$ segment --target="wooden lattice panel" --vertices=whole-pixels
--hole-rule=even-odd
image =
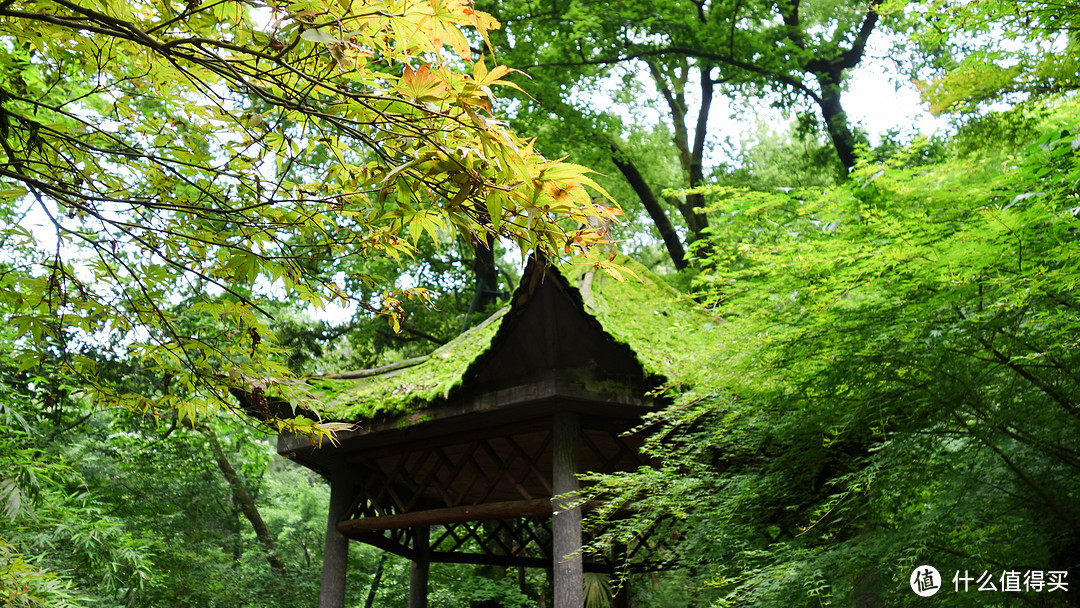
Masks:
[[[436,443],[399,450],[385,450],[352,458],[350,463],[360,484],[360,494],[367,503],[350,517],[369,517],[442,508],[547,498],[552,496],[551,475],[552,432],[541,427],[538,431],[480,437],[453,443]],[[582,470],[609,472],[635,469],[645,463],[632,442],[605,429],[585,429],[581,434],[580,455]]]
[[[528,566],[550,564],[552,559],[551,536],[552,460],[553,433],[547,419],[526,427],[513,427],[417,445],[406,445],[354,454],[349,460],[353,478],[357,480],[355,498],[340,529],[349,536],[411,558],[417,553],[416,537],[409,528],[419,521],[433,528],[426,548],[431,560]],[[580,430],[579,455],[582,470],[609,472],[634,469],[645,463],[638,453],[637,444],[603,423]],[[601,559],[590,564],[590,569],[609,570],[611,565]]]

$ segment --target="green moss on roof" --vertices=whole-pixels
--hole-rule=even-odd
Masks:
[[[508,308],[504,308],[479,325],[465,332],[452,341],[440,347],[421,363],[375,376],[359,379],[311,378],[307,381],[316,395],[323,403],[322,413],[325,417],[351,421],[407,413],[438,397],[444,397],[449,391],[460,383],[468,366],[488,348]]]
[[[629,277],[621,282],[591,267],[569,266],[559,269],[569,284],[579,289],[586,309],[616,341],[626,344],[635,354],[647,375],[662,376],[674,387],[694,386],[708,379],[715,360],[713,354],[720,342],[716,320],[641,265],[629,258],[619,257],[616,263],[629,269],[642,280]],[[312,378],[307,381],[322,404],[322,413],[325,417],[349,421],[403,415],[424,407],[434,399],[444,397],[461,382],[469,366],[489,348],[509,308],[504,308],[486,321],[438,349],[420,363],[364,379]]]
[[[641,281],[630,278],[621,282],[599,271],[592,272],[591,285],[588,278],[589,270],[580,270],[567,277],[571,284],[579,286],[587,312],[597,319],[608,334],[631,348],[647,374],[666,377],[671,386],[685,388],[707,382],[713,374],[715,362],[719,356],[721,319],[704,311],[685,294],[670,286],[643,266],[632,259],[620,256],[614,262],[636,273]]]

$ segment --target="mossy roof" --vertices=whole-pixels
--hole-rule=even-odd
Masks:
[[[706,363],[693,347],[707,344],[714,327],[714,320],[661,279],[633,260],[621,256],[616,262],[639,277],[619,281],[593,268],[568,265],[558,269],[567,287],[583,305],[583,312],[593,317],[607,335],[632,349],[646,377],[662,378],[670,385],[685,386],[707,371]],[[497,341],[511,307],[505,307],[480,324],[415,363],[384,373],[358,379],[312,377],[307,381],[322,402],[323,416],[346,421],[397,417],[417,411],[447,397],[461,385],[469,370]]]
[[[468,367],[489,348],[509,307],[504,307],[487,319],[434,351],[420,362],[381,374],[359,379],[346,379],[331,377],[311,377],[307,382],[323,402],[323,415],[349,421],[409,413],[417,407],[448,395],[451,389],[459,385]]]
[[[687,295],[672,287],[638,263],[624,256],[615,260],[636,274],[641,280],[630,278],[620,281],[597,271],[594,275],[591,287],[585,281],[587,272],[564,273],[572,284],[579,285],[587,313],[593,316],[614,339],[629,346],[647,374],[665,378],[672,389],[683,389],[705,383],[714,373],[714,364],[720,359],[719,344],[720,326],[725,322],[718,315],[710,314]]]

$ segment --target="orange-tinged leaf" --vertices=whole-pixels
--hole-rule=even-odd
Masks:
[[[525,73],[504,65],[497,65],[488,71],[484,62],[484,58],[482,55],[477,62],[473,65],[473,74],[476,84],[481,87],[494,85],[507,86],[514,88],[520,91],[523,90],[512,82],[500,80],[505,76],[514,73],[524,74]]]
[[[445,82],[425,64],[415,70],[407,65],[400,80],[402,86],[397,87],[399,91],[405,93],[418,100],[441,99],[448,88]]]
[[[589,198],[588,194],[582,186],[575,182],[545,182],[542,186],[546,194],[550,196],[560,208],[570,209],[576,205],[574,204],[583,205],[589,202]]]

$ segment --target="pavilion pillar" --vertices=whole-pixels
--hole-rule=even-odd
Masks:
[[[554,608],[582,608],[584,601],[584,585],[583,564],[581,551],[582,541],[581,512],[580,506],[574,506],[578,501],[579,482],[577,478],[579,457],[580,425],[577,413],[561,412],[555,415],[553,433],[553,521],[553,542]]]
[[[408,602],[408,608],[428,608],[428,587],[430,560],[430,528],[426,524],[413,527],[414,539],[414,548],[416,557],[411,563]]]
[[[319,601],[318,608],[344,608],[349,540],[338,531],[337,525],[345,517],[353,499],[353,489],[351,477],[344,470],[338,470],[331,473],[331,491],[330,496]]]

